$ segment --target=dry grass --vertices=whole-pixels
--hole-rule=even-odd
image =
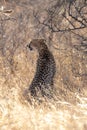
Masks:
[[[71,129],[76,130],[86,130],[87,128],[87,98],[77,96],[79,97],[80,103],[77,103],[77,105],[69,104],[71,103],[67,102],[59,101],[53,104],[54,103],[49,102],[45,102],[42,104],[38,106],[31,106],[21,98],[21,100],[18,99],[18,97],[16,89],[14,91],[15,98],[13,99],[1,99],[0,103],[0,129],[3,130],[8,130],[6,129],[13,130],[37,130],[35,129],[40,130],[67,130]],[[22,104],[21,102],[22,99]]]
[[[76,130],[86,130],[87,128],[87,98],[83,93],[79,93],[77,90],[76,93],[74,88],[73,90],[71,85],[71,87],[72,91],[68,89],[64,88],[64,86],[57,74],[56,73],[55,80],[55,87],[57,88],[57,92],[55,93],[55,97],[56,101],[52,100],[45,99],[44,98],[43,103],[39,104],[32,99],[32,105],[27,101],[23,95],[24,90],[27,88],[31,81],[33,77],[35,70],[35,62],[34,65],[31,61],[33,60],[29,60],[25,53],[22,52],[14,57],[14,72],[11,71],[9,67],[8,68],[4,66],[4,58],[0,57],[1,70],[0,75],[0,130],[8,130],[6,129],[13,130],[47,130],[71,130],[69,129]],[[36,55],[30,53],[30,57],[36,58]],[[57,53],[55,56],[58,57]],[[56,61],[57,65],[58,65],[59,61],[58,64]]]
[[[5,3],[2,1],[0,1],[0,30],[1,28],[0,35],[0,130],[71,130],[87,130],[87,72],[87,55],[80,51],[73,48],[73,44],[78,45],[78,39],[76,39],[72,35],[70,40],[70,36],[67,32],[65,40],[61,33],[54,34],[52,38],[52,43],[53,44],[49,43],[51,51],[54,55],[56,63],[56,73],[54,81],[54,86],[56,90],[54,93],[55,102],[54,100],[42,99],[43,103],[38,104],[35,100],[30,97],[32,101],[32,106],[23,95],[25,90],[29,87],[35,72],[37,53],[35,52],[30,52],[26,47],[26,45],[35,35],[37,39],[37,34],[38,30],[36,26],[35,20],[33,17],[33,9],[38,9],[48,7],[50,0],[45,0],[45,2],[38,0],[38,1],[35,5],[34,1],[22,0],[19,3],[18,0],[6,0]],[[50,34],[45,30],[44,34],[40,34],[39,38],[46,34],[46,39],[48,39]],[[87,31],[86,29],[80,32],[87,36]],[[43,3],[45,3],[44,7],[43,7]],[[69,42],[66,42],[66,38],[67,40]]]

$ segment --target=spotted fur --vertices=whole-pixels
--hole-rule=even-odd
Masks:
[[[37,49],[37,50],[39,54],[38,60],[37,61],[36,72],[34,77],[29,88],[29,90],[32,96],[36,96],[37,94],[37,89],[39,89],[40,90],[42,95],[45,96],[43,95],[47,96],[46,95],[44,90],[46,89],[46,91],[50,88],[54,87],[53,86],[53,79],[55,74],[56,68],[55,62],[54,58],[52,54],[49,50],[46,44],[45,45],[45,40],[43,39],[35,39],[33,40],[32,40],[28,46],[30,50]]]

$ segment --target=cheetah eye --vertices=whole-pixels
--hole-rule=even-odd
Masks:
[[[26,46],[32,51],[33,49],[30,45],[30,44]]]

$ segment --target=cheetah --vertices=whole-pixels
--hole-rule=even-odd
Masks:
[[[27,47],[31,50],[32,50],[36,49],[39,55],[38,56],[36,70],[34,77],[30,85],[29,89],[30,93],[33,97],[37,96],[37,90],[39,89],[41,93],[42,96],[46,96],[50,95],[46,93],[47,91],[51,89],[52,91],[53,87],[53,80],[56,70],[56,66],[55,62],[54,57],[47,47],[45,39],[33,39]]]

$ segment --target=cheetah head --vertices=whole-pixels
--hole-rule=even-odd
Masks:
[[[45,39],[34,39],[29,43],[30,44],[26,46],[31,50],[35,49],[34,48],[38,50],[38,51],[44,48],[48,48],[47,47],[46,43],[45,45],[46,41]]]

